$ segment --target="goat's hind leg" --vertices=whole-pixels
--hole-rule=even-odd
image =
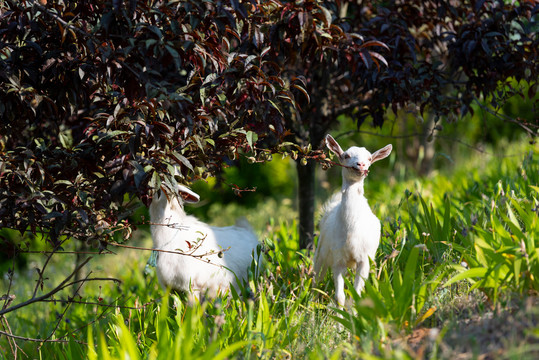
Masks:
[[[319,242],[315,252],[313,264],[314,276],[314,285],[319,285],[321,281],[323,281],[324,278],[328,267],[323,256],[320,256],[321,252],[322,242],[321,244],[322,238],[319,238]]]
[[[335,296],[337,304],[340,309],[343,309],[345,305],[344,279],[344,277],[345,273],[346,275],[346,268],[342,269],[336,268],[337,269],[333,269],[334,274],[333,275],[334,279],[335,291]]]
[[[327,271],[327,266],[324,264],[315,263],[314,272],[314,285],[317,286],[322,282],[324,278]]]

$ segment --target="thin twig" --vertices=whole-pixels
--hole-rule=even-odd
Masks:
[[[74,271],[55,288],[49,292],[41,296],[37,297],[35,295],[30,299],[8,308],[0,310],[0,315],[8,313],[23,307],[50,297],[56,293],[60,291],[67,286],[71,285],[73,284],[67,284],[77,271],[79,270],[90,261],[91,257],[89,257],[84,261],[80,265],[76,267]]]
[[[537,134],[529,127],[524,124],[524,122],[514,119],[506,115],[501,113],[495,112],[487,106],[479,101],[479,99],[475,98],[475,100],[479,107],[493,116],[503,121],[509,122],[517,125],[524,129],[530,136],[537,136]],[[536,124],[529,124],[529,125],[534,127],[538,130],[539,126],[536,122]]]
[[[70,300],[60,299],[46,299],[41,301],[44,302],[57,303],[55,302],[64,303],[73,303],[83,305],[96,305],[100,307],[107,307],[124,309],[133,310],[141,310],[145,309],[148,305],[154,302],[154,301],[149,302],[138,307],[118,305],[99,303],[101,302],[90,302],[68,299]]]
[[[120,306],[112,305],[112,303],[107,305],[100,305],[105,307],[104,311],[99,315],[92,321],[80,327],[65,335],[64,337],[66,337],[74,333],[76,333],[89,326],[93,324],[103,317],[104,317],[105,313],[111,309],[116,307],[119,308],[128,309],[141,310],[146,308],[149,304],[154,303],[162,298],[158,298],[146,303],[141,307],[134,307]],[[113,301],[118,301],[118,300],[122,296],[120,296]]]
[[[104,310],[94,319],[90,322],[85,324],[69,333],[65,334],[62,338],[68,337],[69,336],[75,333],[79,332],[83,329],[93,324],[105,316],[105,314],[113,308],[118,306],[111,305],[113,303],[106,305]],[[122,296],[120,296],[114,301],[116,301]]]
[[[9,295],[9,290],[7,294],[0,297],[0,300],[5,300],[5,305],[2,307],[4,308],[8,307],[11,303],[16,297],[17,296],[13,295],[14,294]]]
[[[58,339],[50,340],[31,338],[25,337],[11,334],[4,331],[0,330],[0,334],[11,338],[16,339],[27,341],[36,342],[43,343],[41,342],[56,343],[69,343],[69,341],[68,340],[64,340]],[[87,345],[89,345],[87,343],[79,340],[73,339],[71,340],[74,341],[80,344]]]
[[[50,340],[50,336],[56,331],[54,329],[53,332],[47,339],[38,339],[26,337],[15,335],[13,335],[11,329],[9,329],[9,333],[0,330],[0,334],[6,335],[9,338],[14,340],[15,339],[26,341],[38,342],[43,343],[67,343],[70,341],[64,339],[69,337],[79,332],[83,329],[93,324],[105,316],[105,314],[113,308],[117,308],[139,310],[145,309],[149,305],[161,299],[160,297],[144,304],[140,307],[131,307],[119,305],[113,305],[113,303],[119,300],[122,296],[121,294],[119,297],[115,299],[112,303],[108,304],[101,304],[97,303],[95,304],[105,308],[96,318],[80,327],[64,335],[58,339],[54,340]],[[50,302],[59,301],[71,303],[80,303],[84,304],[85,303],[73,300],[52,300],[48,299],[42,301],[46,302]],[[74,339],[72,340],[80,344],[87,345],[87,343],[79,340]],[[5,320],[4,315],[1,319]],[[15,342],[13,343],[20,349]],[[86,280],[92,280],[91,278]],[[72,284],[68,284],[69,287]]]
[[[61,323],[72,303],[70,302],[65,306],[64,310],[58,320],[55,327],[50,334],[46,339],[47,340],[48,340],[54,335]],[[79,285],[77,289],[75,294],[77,293],[84,284],[85,281],[82,281]],[[90,271],[84,280],[87,280],[91,273]]]
[[[89,33],[82,29],[69,23],[64,20],[59,16],[40,4],[36,1],[34,1],[34,6],[36,7],[44,13],[51,17],[55,20],[59,22],[63,26],[72,30],[87,38],[91,39],[98,47],[102,45],[103,41],[99,39],[94,35]],[[137,78],[142,82],[146,83],[142,77],[141,72],[137,71],[128,64],[117,57],[114,61],[120,64],[128,70]],[[155,89],[158,89],[154,84],[148,83],[148,85]]]
[[[63,288],[67,288],[68,287],[82,282],[83,283],[87,281],[112,281],[120,284],[123,282],[120,280],[115,278],[99,277],[95,277],[93,278],[82,279],[74,281],[73,281],[64,285]]]
[[[32,298],[36,298],[35,297],[40,286],[41,285],[42,286],[44,282],[43,274],[45,273],[45,270],[49,263],[53,255],[55,250],[59,249],[67,240],[68,239],[66,239],[59,243],[58,243],[50,254],[48,254],[47,258],[41,270],[37,268],[36,269],[38,272],[39,277],[37,281],[36,286],[33,293]]]
[[[406,134],[400,135],[386,135],[360,130],[359,129],[358,133],[363,134],[373,135],[375,136],[388,138],[399,139],[403,139],[415,137],[425,136],[425,133],[429,133],[428,131],[424,133],[418,133],[420,132]]]
[[[55,20],[59,22],[63,27],[68,28],[84,36],[93,40],[96,44],[100,44],[99,39],[98,39],[93,35],[69,23],[64,20],[59,16],[56,14],[52,12],[44,6],[40,4],[36,1],[35,0],[33,5],[43,12],[45,14],[46,14],[51,17]]]
[[[8,337],[8,342],[11,350],[11,354],[12,354],[14,359],[16,359],[18,350],[22,350],[20,351],[23,353],[26,357],[27,355],[18,345],[15,340],[15,339]],[[7,329],[11,335],[13,332],[7,320],[4,316],[0,317],[2,319],[3,327]]]
[[[188,253],[180,251],[164,250],[163,249],[149,248],[133,246],[121,244],[114,242],[107,242],[107,244],[119,247],[137,250],[152,251],[181,255],[188,256],[195,258],[199,258],[200,259],[212,255],[216,255],[220,252],[211,251],[203,254],[198,254],[196,255],[192,253],[197,250],[201,245],[196,246],[192,251]],[[223,252],[229,249],[222,249]]]
[[[114,252],[110,251],[105,251],[101,252],[95,251],[48,251],[26,250],[22,250],[18,252],[20,253],[29,254],[41,254],[45,255],[53,253],[58,254],[66,254],[85,255],[116,255]]]
[[[47,256],[44,264],[42,268],[44,270],[40,270],[40,269],[36,267],[36,269],[38,273],[38,278],[36,282],[36,285],[33,292],[32,297],[34,299],[40,287],[40,284],[43,284],[44,280],[43,277],[43,273],[51,258],[54,253],[54,249],[51,253],[47,254]]]
[[[479,147],[472,145],[461,140],[453,137],[441,135],[436,133],[432,136],[435,138],[447,141],[451,141],[456,142],[460,144],[476,151],[483,154],[491,156],[500,157],[513,157],[520,156],[523,154],[512,154],[508,155],[498,154],[492,153],[484,150]],[[426,134],[417,133],[413,133],[401,135],[388,135],[372,132],[360,130],[361,131],[348,131],[341,134],[335,137],[336,139],[340,137],[347,136],[353,133],[357,133],[370,135],[385,138],[400,139],[420,136],[424,136]],[[432,129],[433,132],[437,129]],[[428,135],[429,131],[426,132]]]
[[[15,264],[16,254],[12,259],[12,263],[11,272],[8,271],[9,282],[7,292],[5,296],[4,303],[2,307],[2,309],[4,309],[8,307],[13,299],[10,295],[11,290],[13,282],[13,269],[15,269]]]
[[[211,250],[203,254],[193,254],[201,245],[202,247],[202,242],[205,238],[198,243],[188,252],[177,251],[149,248],[140,247],[125,245],[113,242],[108,242],[107,244],[120,247],[137,250],[151,251],[155,251],[161,253],[167,253],[185,256],[188,256],[194,259],[205,263],[211,265],[231,271],[229,268],[224,265],[214,263],[207,257],[214,255],[220,256],[218,253],[228,251],[230,247],[223,249],[219,251]]]

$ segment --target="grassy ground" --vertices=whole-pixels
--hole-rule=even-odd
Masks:
[[[6,315],[0,330],[23,337],[16,339],[0,336],[0,357],[67,359],[147,358],[151,359],[288,358],[405,358],[478,359],[505,358],[534,359],[539,357],[539,222],[539,154],[537,149],[524,144],[510,144],[513,152],[528,155],[508,158],[474,157],[445,173],[439,172],[425,180],[366,185],[369,199],[383,223],[382,242],[365,291],[361,296],[349,291],[347,312],[339,312],[332,304],[333,284],[329,275],[318,289],[312,286],[312,254],[297,248],[297,234],[291,202],[268,202],[244,213],[235,208],[227,212],[246,216],[255,224],[263,241],[266,263],[261,277],[252,279],[242,298],[235,294],[187,307],[176,295],[168,296],[158,287],[153,268],[145,267],[150,252],[130,249],[113,249],[115,254],[94,256],[84,276],[91,278],[113,278],[121,281],[90,281],[82,287],[73,304],[65,302],[74,291],[72,287],[54,295],[56,302],[38,302]],[[36,254],[29,257],[27,266],[14,271],[9,293],[17,296],[14,303],[28,299],[36,288],[37,268],[43,268],[47,257]],[[75,254],[54,255],[46,267],[48,279],[37,290],[37,295],[45,293],[74,270]],[[128,243],[135,246],[150,247],[152,241],[142,228]],[[8,293],[9,277],[5,272],[1,283],[0,294]],[[30,338],[57,342],[32,342]],[[221,207],[217,213],[228,213]]]

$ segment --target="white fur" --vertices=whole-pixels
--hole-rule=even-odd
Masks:
[[[388,156],[391,152],[392,146],[388,145],[372,154],[364,148],[351,147],[345,153],[331,135],[326,135],[326,144],[329,149],[336,154],[343,168],[342,173],[343,181],[341,191],[332,196],[323,207],[324,214],[320,222],[320,235],[314,258],[314,268],[316,275],[316,283],[323,279],[328,268],[332,269],[335,286],[335,295],[337,303],[341,307],[345,305],[344,278],[348,268],[357,270],[354,286],[359,295],[363,289],[365,280],[368,276],[370,266],[369,259],[374,260],[379,243],[381,231],[380,221],[372,212],[364,195],[364,180],[372,163]]]
[[[197,298],[204,294],[211,296],[237,285],[237,280],[242,281],[248,279],[248,271],[259,243],[256,236],[246,221],[236,226],[222,227],[213,227],[185,213],[183,206],[184,202],[198,202],[200,196],[180,184],[179,192],[183,199],[174,198],[168,199],[163,190],[155,194],[150,207],[151,231],[155,249],[183,253],[179,254],[163,252],[158,252],[157,269],[157,276],[162,286],[171,288],[180,291],[191,291],[193,296]]]

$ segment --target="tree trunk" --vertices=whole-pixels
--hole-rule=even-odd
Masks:
[[[86,271],[85,273],[84,266],[75,272],[74,279],[74,284],[72,288],[72,296],[73,298],[78,295],[80,296],[81,292],[80,290],[82,286],[79,282],[81,280],[86,276]],[[88,250],[88,245],[83,241],[79,242],[75,246],[76,255],[75,264],[75,268],[79,268],[85,259],[84,255],[82,253]]]
[[[315,189],[315,174],[317,162],[309,160],[306,165],[302,165],[300,161],[296,161],[296,165],[298,180],[298,191],[299,213],[299,243],[300,249],[313,249],[314,241],[314,231]]]
[[[433,129],[435,125],[434,119],[434,115],[429,115],[428,121],[426,121],[423,128],[424,132],[424,135],[421,139],[421,143],[423,150],[423,157],[419,166],[419,174],[422,176],[426,176],[431,173],[434,161],[435,149],[434,144],[435,138],[434,136],[435,132]]]

